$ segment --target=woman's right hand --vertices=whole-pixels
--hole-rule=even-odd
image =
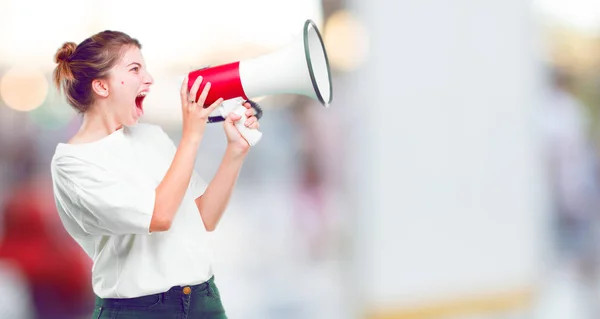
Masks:
[[[180,94],[181,98],[183,121],[182,138],[189,138],[195,141],[199,141],[202,137],[210,114],[224,101],[221,97],[208,107],[204,108],[203,106],[211,86],[210,82],[206,83],[202,92],[197,101],[196,100],[197,93],[203,80],[202,76],[198,76],[195,81],[190,90],[188,92],[188,86],[189,76],[186,76],[182,84]]]

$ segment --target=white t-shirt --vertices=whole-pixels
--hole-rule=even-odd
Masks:
[[[51,165],[55,202],[60,217],[67,231],[93,260],[92,277],[94,294],[102,298],[128,298],[163,292],[174,286],[199,284],[208,280],[213,274],[213,254],[208,244],[207,232],[194,200],[203,194],[208,184],[194,171],[190,184],[169,230],[164,232],[149,233],[149,228],[155,202],[155,190],[168,170],[177,148],[170,138],[159,126],[140,123],[133,127],[125,127],[98,141],[82,144],[58,144]]]

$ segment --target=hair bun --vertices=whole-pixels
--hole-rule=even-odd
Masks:
[[[55,62],[57,63],[66,62],[72,56],[75,51],[77,47],[77,44],[73,42],[65,42],[62,47],[58,50],[55,56]]]

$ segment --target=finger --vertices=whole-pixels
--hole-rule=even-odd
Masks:
[[[256,122],[258,120],[254,117],[250,117],[244,122],[245,126],[249,126]]]
[[[202,82],[203,78],[202,76],[198,76],[195,81],[191,88],[190,92],[189,101],[197,101],[196,96],[197,98],[197,92]]]
[[[232,123],[236,122],[241,119],[241,116],[238,115],[234,113],[230,113],[227,117],[225,122]]]
[[[223,98],[219,98],[209,106],[205,108],[204,107],[204,111],[207,113],[205,114],[211,114],[216,108],[222,104],[223,100]],[[203,99],[201,97],[201,99],[199,101]],[[209,85],[209,84],[210,83],[206,84]]]
[[[251,129],[259,129],[260,127],[260,123],[257,121],[255,121],[255,122],[248,126]]]
[[[202,106],[204,106],[204,103],[206,99],[211,86],[211,82],[207,82],[204,87],[200,96],[198,99],[198,104]]]
[[[245,113],[246,117],[250,117],[254,115],[254,112],[251,108],[249,111],[248,109]]]
[[[249,102],[245,102],[243,105],[247,108],[250,109],[251,108],[251,104]]]
[[[180,94],[182,102],[190,102],[186,100],[189,98],[187,96],[187,91],[189,79],[189,76],[185,76],[180,90]]]

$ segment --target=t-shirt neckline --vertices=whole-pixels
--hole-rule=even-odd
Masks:
[[[93,146],[97,146],[108,142],[114,139],[124,135],[125,126],[122,127],[114,131],[108,135],[102,138],[95,141],[88,142],[82,143],[75,143],[75,144],[60,142],[58,143],[56,148],[57,152],[63,150],[85,148]]]

